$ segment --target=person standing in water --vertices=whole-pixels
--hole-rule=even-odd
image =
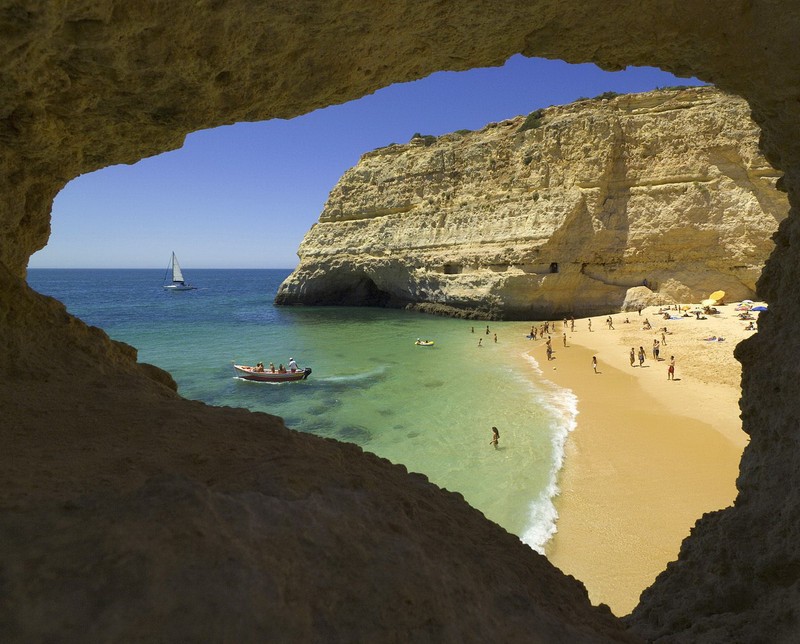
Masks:
[[[490,444],[494,446],[495,450],[496,449],[498,448],[499,440],[499,432],[498,428],[493,426],[491,429],[492,429],[492,438],[490,442]]]

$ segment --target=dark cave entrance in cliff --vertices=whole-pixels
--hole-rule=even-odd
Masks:
[[[365,274],[342,274],[337,279],[334,286],[329,289],[319,303],[327,305],[340,306],[379,307],[383,308],[391,306],[393,298],[389,293],[380,289],[370,277]]]

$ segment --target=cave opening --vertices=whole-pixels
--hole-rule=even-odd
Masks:
[[[391,294],[379,288],[371,277],[365,274],[355,274],[350,273],[342,275],[333,275],[330,284],[324,287],[318,295],[317,304],[339,306],[370,307],[386,307],[391,305],[393,300]]]
[[[391,301],[391,296],[386,292],[379,289],[373,280],[366,275],[362,275],[328,294],[329,303],[344,305],[350,305],[387,306]],[[258,257],[258,250],[241,248],[242,254],[237,256],[236,261],[241,262],[243,257],[253,258]],[[248,233],[239,228],[238,233],[241,238],[253,239],[261,236],[252,232]],[[262,230],[263,237],[274,236],[275,230]],[[550,266],[550,273],[558,273],[558,264],[554,262]],[[139,230],[135,237],[139,241],[144,244],[146,240]],[[445,265],[445,273],[450,275],[450,265]],[[251,216],[247,219],[248,223],[252,223],[256,218]],[[191,226],[192,218],[188,220],[187,231]],[[287,246],[291,246],[291,240],[284,240]],[[207,213],[200,215],[200,218],[211,216]],[[135,213],[131,212],[131,219],[135,221]],[[322,208],[320,206],[312,212],[317,212]],[[205,256],[204,262],[212,261]],[[294,249],[299,245],[299,241],[294,245]],[[119,261],[118,254],[115,261]],[[55,236],[54,241],[59,237]],[[157,208],[153,210],[162,210]],[[178,234],[177,230],[174,234]]]

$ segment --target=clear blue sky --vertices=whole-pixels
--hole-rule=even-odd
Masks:
[[[513,56],[503,67],[437,73],[419,81],[391,86],[359,100],[321,110],[294,119],[238,124],[189,134],[183,148],[143,160],[131,166],[113,166],[72,180],[56,198],[52,213],[52,232],[48,246],[31,257],[30,268],[165,268],[174,249],[185,271],[195,268],[293,268],[298,262],[296,251],[305,233],[317,220],[330,191],[344,171],[356,164],[361,154],[393,142],[405,143],[416,133],[439,135],[461,129],[480,129],[488,123],[609,91],[622,93],[646,91],[657,87],[701,84],[698,80],[680,79],[655,68],[632,68],[619,72],[604,72],[592,64],[572,65],[562,62]]]

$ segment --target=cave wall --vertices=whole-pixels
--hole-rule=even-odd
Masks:
[[[514,53],[598,64],[606,70],[648,64],[685,76],[693,75],[746,98],[762,131],[761,148],[772,165],[782,171],[791,207],[757,288],[771,308],[759,321],[759,333],[736,349],[743,366],[742,418],[752,441],[744,454],[735,507],[702,518],[685,543],[678,560],[659,577],[628,621],[633,633],[679,641],[790,641],[800,633],[800,531],[797,356],[800,303],[794,295],[800,272],[797,249],[800,141],[799,5],[778,0],[683,3],[643,0],[635,8],[602,0],[511,0],[507,2],[412,0],[367,5],[346,0],[261,3],[249,0],[154,3],[90,0],[63,3],[20,0],[0,3],[0,381],[3,536],[3,578],[0,626],[19,640],[92,624],[94,638],[135,632],[138,612],[120,606],[164,607],[151,627],[163,637],[200,626],[214,613],[218,635],[264,634],[269,615],[293,613],[283,633],[375,639],[382,631],[365,629],[376,620],[395,625],[412,614],[425,617],[388,633],[444,640],[490,632],[497,638],[536,631],[547,641],[596,641],[625,638],[605,613],[591,610],[568,580],[540,570],[522,550],[492,558],[489,572],[469,531],[437,539],[465,522],[491,542],[497,535],[459,501],[416,484],[348,448],[309,439],[288,439],[279,420],[232,410],[216,410],[179,399],[165,373],[135,362],[135,351],[72,319],[57,303],[31,293],[23,281],[29,256],[47,243],[51,200],[71,178],[111,164],[125,163],[180,146],[187,132],[239,121],[287,118],[438,71],[500,64]],[[286,552],[281,561],[250,560],[242,540],[234,540],[242,565],[200,583],[195,572],[210,561],[224,562],[241,515],[286,517],[303,493],[341,506],[342,515],[315,514],[310,542],[344,520],[359,548],[338,558],[305,559],[291,529],[275,537]],[[290,575],[267,574],[289,564],[345,573],[388,544],[392,553],[415,551],[414,562],[458,581],[446,599],[431,592],[431,575],[415,577],[394,561],[380,560],[377,574],[341,590],[353,614],[364,608],[365,620],[346,619],[323,601],[335,575],[307,576],[320,582],[293,586]],[[165,507],[191,509],[187,516],[210,515],[209,524],[151,540],[147,529],[164,519],[153,507],[154,498]],[[140,556],[146,575],[129,560],[133,540],[113,530],[116,508],[124,508],[129,534],[142,534],[136,546],[170,544],[170,566],[153,554]],[[248,570],[262,601],[238,613],[219,590],[241,583]],[[285,453],[270,477],[247,459],[276,436]],[[408,501],[405,519],[375,521],[381,494]],[[225,442],[210,440],[235,419],[252,429],[235,436],[244,445],[223,456]],[[25,366],[52,356],[67,369],[38,379]],[[192,588],[188,618],[166,588]],[[301,453],[319,467],[307,473],[317,483],[300,482]],[[418,550],[422,543],[450,565],[439,568]],[[388,540],[370,544],[364,527],[376,525]],[[81,585],[70,575],[89,571],[92,583]],[[433,509],[444,504],[456,507],[441,520]],[[470,628],[457,632],[451,626],[465,614]],[[76,611],[70,597],[84,598],[90,608]],[[535,581],[548,585],[547,593],[530,590]],[[406,601],[407,612],[384,608]],[[57,552],[73,566],[52,563]],[[263,503],[269,492],[282,504]],[[120,582],[140,574],[131,587]],[[347,490],[347,503],[333,492]]]

